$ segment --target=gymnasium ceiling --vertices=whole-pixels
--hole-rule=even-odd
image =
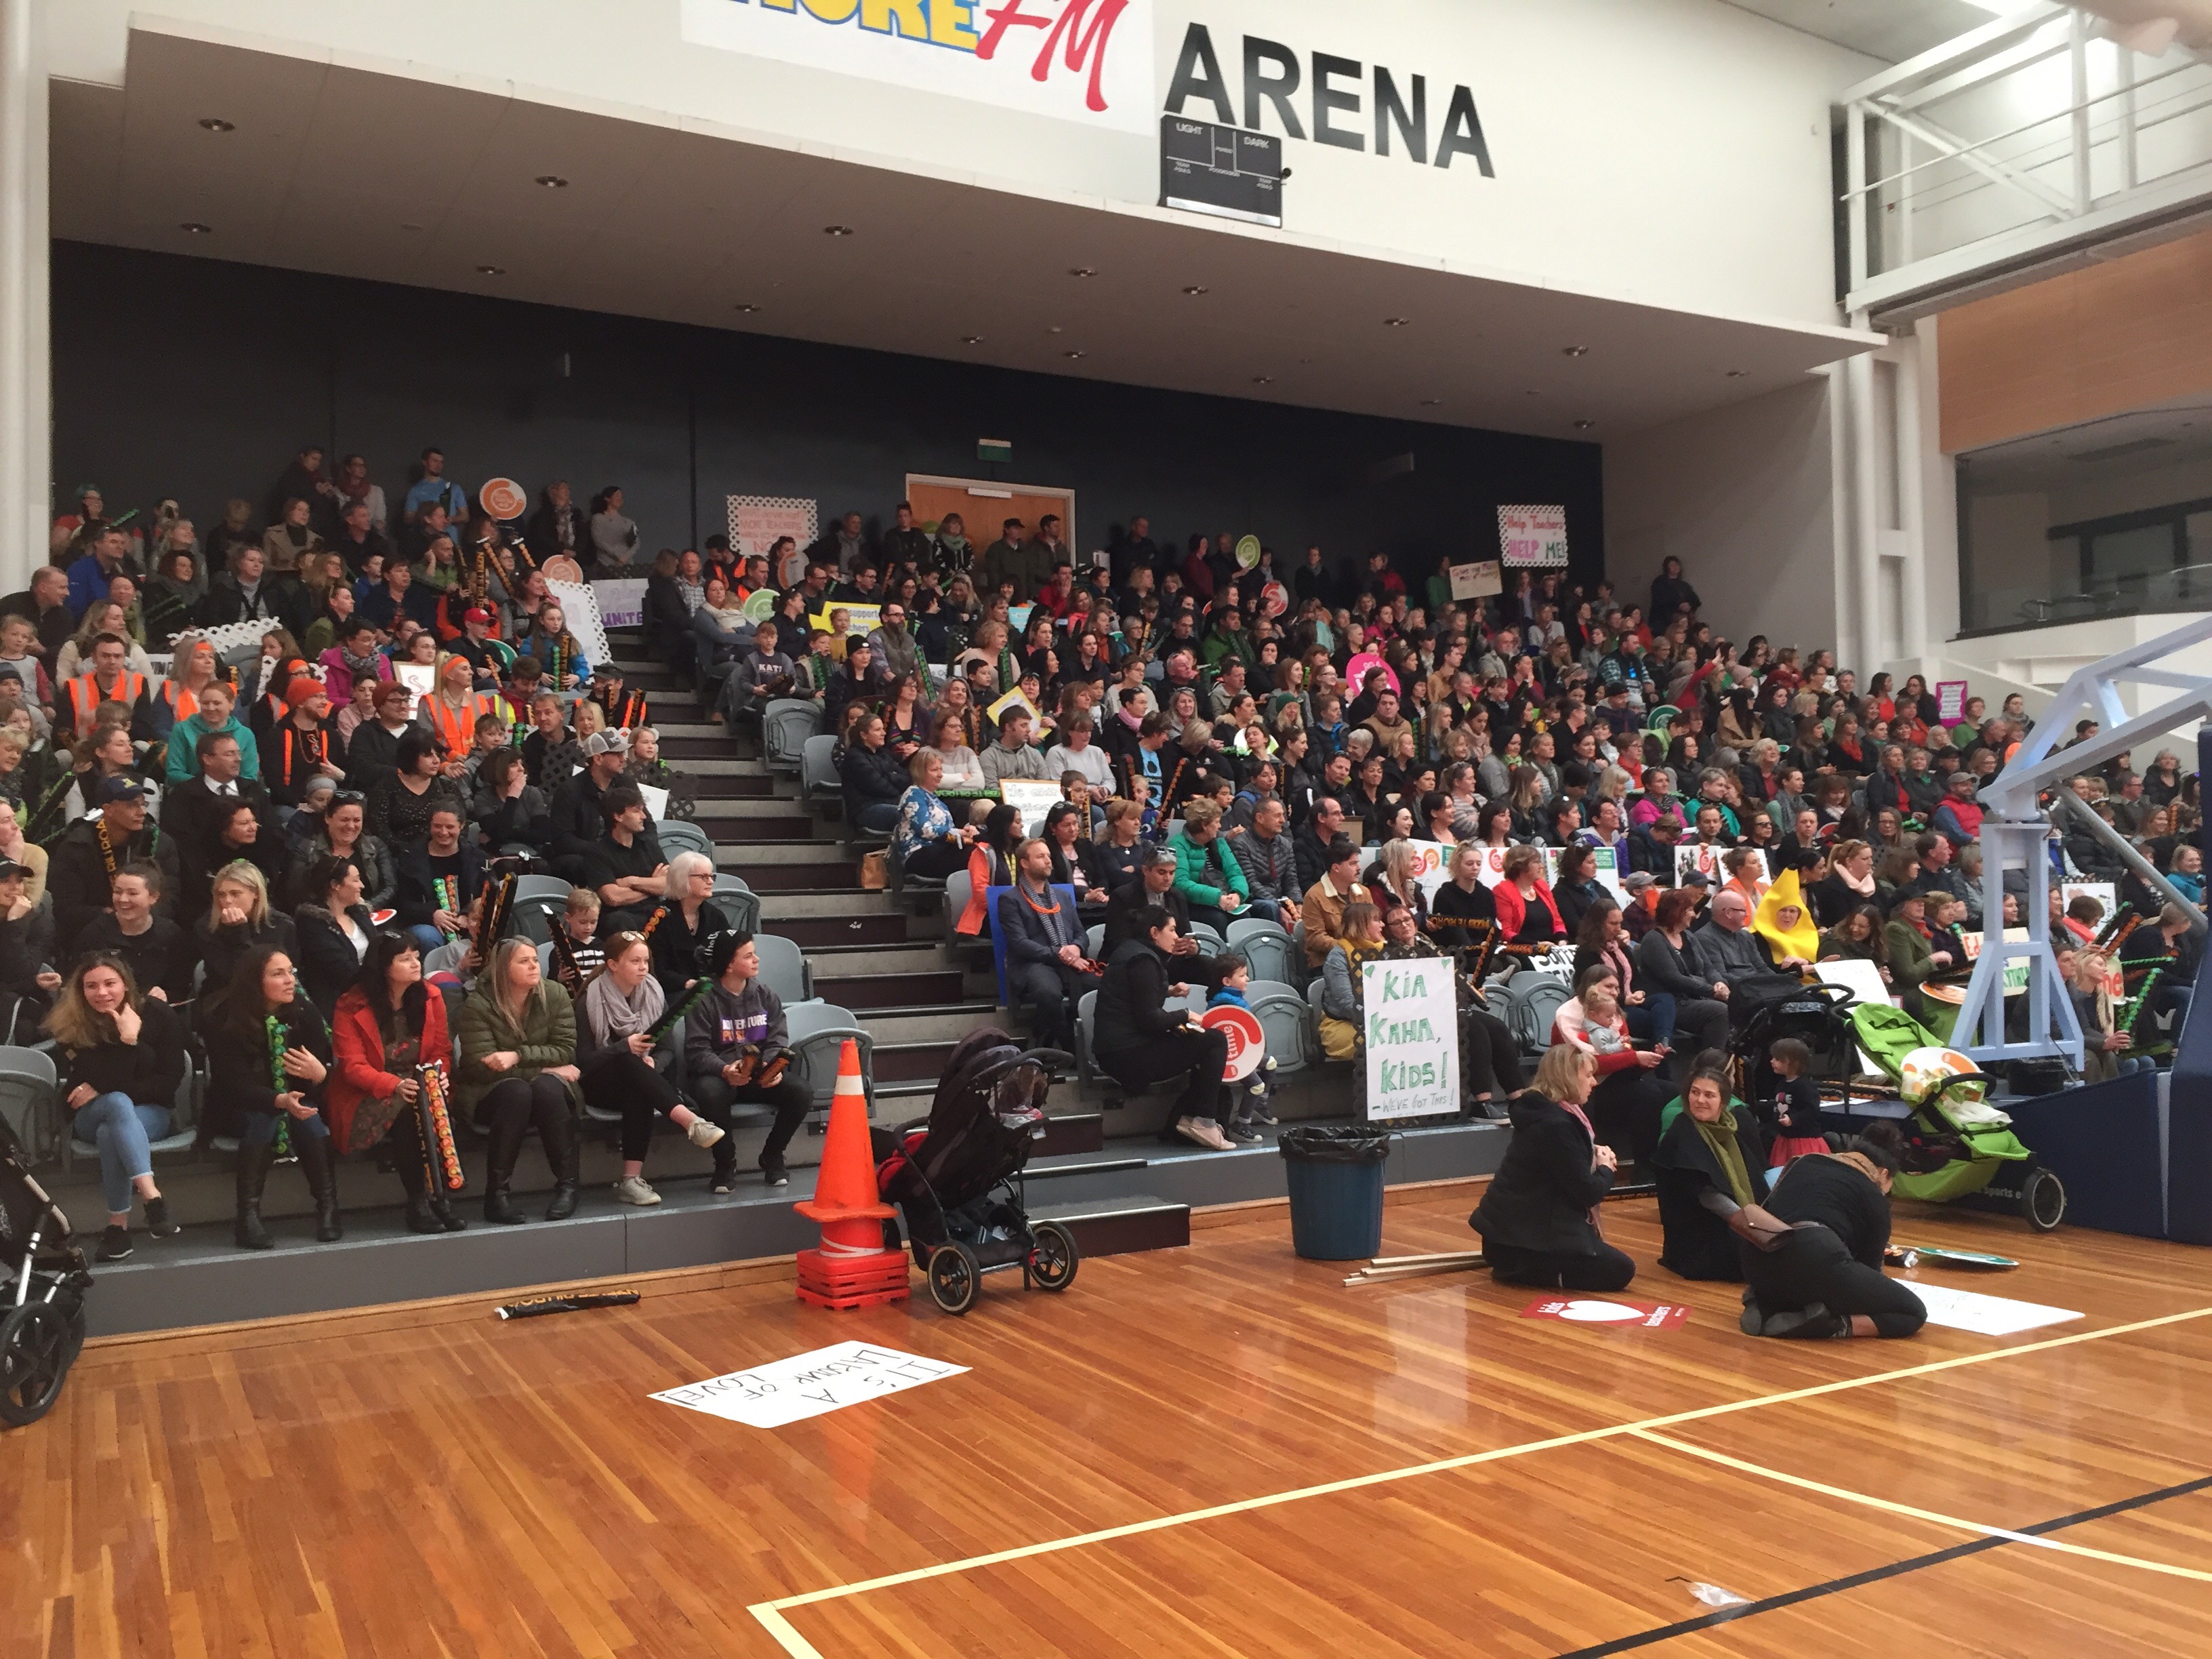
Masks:
[[[1802,381],[1809,371],[1870,343],[1837,329],[1709,317],[1235,234],[1164,211],[1045,200],[423,79],[135,28],[123,88],[54,82],[52,227],[54,236],[1092,379],[1596,442]]]

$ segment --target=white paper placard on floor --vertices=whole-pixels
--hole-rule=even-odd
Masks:
[[[858,1341],[848,1341],[750,1369],[652,1395],[649,1398],[758,1428],[779,1427],[965,1372],[967,1368]]]
[[[1991,1336],[2007,1336],[2084,1317],[2077,1311],[1990,1296],[1928,1281],[1904,1281],[1921,1298],[1930,1324]]]
[[[667,788],[638,783],[637,787],[651,817],[655,820],[665,819],[670,792]]]

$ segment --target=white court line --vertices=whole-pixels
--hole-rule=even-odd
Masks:
[[[1692,1409],[1227,1503],[1056,1539],[752,1604],[749,1610],[793,1659],[824,1658],[784,1617],[784,1611],[1042,1555],[1285,1504],[1621,1436],[1633,1435],[1747,1410],[1881,1385],[2169,1326],[2212,1316],[2210,1306],[2094,1330],[1948,1358],[1899,1370]]]
[[[2212,1583],[2210,1572],[2118,1554],[2054,1539],[1958,1518],[1878,1497],[1840,1488],[1751,1462],[1717,1451],[1640,1429],[1632,1431],[1638,1438],[1742,1473],[1841,1500],[1943,1526],[2094,1559]]]

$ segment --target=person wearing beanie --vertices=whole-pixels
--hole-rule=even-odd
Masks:
[[[272,799],[283,805],[297,805],[308,779],[319,774],[343,782],[343,744],[327,724],[331,704],[321,680],[302,672],[289,680],[283,698],[288,710],[263,747],[262,763]]]

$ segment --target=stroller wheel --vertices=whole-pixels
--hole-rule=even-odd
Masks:
[[[2061,1224],[2067,1206],[2067,1197],[2061,1180],[2052,1170],[2039,1167],[2031,1169],[2021,1184],[2021,1206],[2024,1217],[2034,1231],[2045,1233],[2054,1230]]]
[[[939,1246],[930,1255],[926,1278],[932,1297],[943,1311],[956,1316],[963,1315],[974,1305],[980,1288],[981,1269],[975,1254],[964,1245],[953,1241]]]
[[[23,1427],[41,1419],[58,1400],[74,1356],[68,1321],[58,1310],[45,1303],[30,1303],[9,1309],[0,1321],[0,1423]]]
[[[1030,1275],[1038,1287],[1052,1291],[1064,1291],[1074,1281],[1079,1263],[1079,1249],[1069,1231],[1058,1223],[1046,1222],[1036,1224],[1032,1231],[1035,1243],[1028,1264]]]

